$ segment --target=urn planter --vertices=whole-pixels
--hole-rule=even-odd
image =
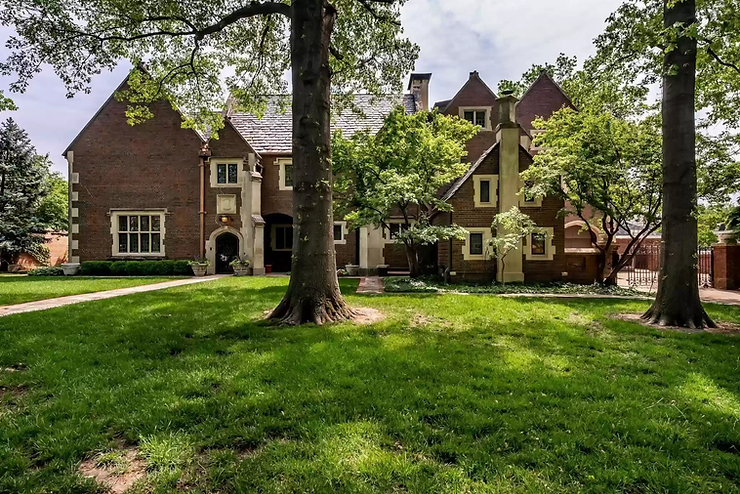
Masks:
[[[207,272],[208,266],[207,264],[191,264],[191,268],[195,276],[205,276]]]
[[[78,274],[80,269],[80,264],[78,263],[66,263],[61,265],[63,272],[65,276],[73,276]]]
[[[345,266],[346,271],[348,276],[358,276],[359,274],[359,265],[354,265],[350,264]]]

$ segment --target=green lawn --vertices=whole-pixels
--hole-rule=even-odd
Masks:
[[[148,465],[148,476],[137,492],[290,493],[380,492],[449,493],[736,493],[740,492],[740,339],[731,336],[662,332],[607,318],[607,314],[645,310],[645,301],[503,299],[490,296],[430,295],[348,296],[351,304],[379,308],[389,318],[372,326],[337,325],[329,327],[271,328],[253,322],[280,300],[287,278],[227,278],[209,283],[0,318],[0,367],[17,366],[21,371],[0,373],[0,492],[94,493],[96,486],[75,473],[81,459],[123,445],[136,446]],[[709,313],[718,320],[740,322],[740,308],[709,306]],[[342,280],[345,290],[353,291],[356,280]]]
[[[58,297],[88,293],[149,284],[178,279],[177,277],[132,277],[110,278],[80,277],[39,277],[17,276],[0,276],[0,306],[10,305]]]

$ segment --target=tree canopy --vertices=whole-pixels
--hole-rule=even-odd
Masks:
[[[395,241],[405,246],[412,276],[419,275],[419,247],[450,238],[464,238],[465,231],[454,225],[432,225],[431,216],[439,211],[451,211],[451,206],[439,197],[439,189],[465,174],[471,164],[461,161],[467,154],[465,143],[479,131],[479,127],[457,117],[444,116],[436,111],[407,115],[403,107],[398,107],[386,118],[383,128],[375,135],[365,132],[358,133],[346,140],[339,131],[333,138],[333,158],[335,177],[335,189],[340,210],[354,226],[374,225],[390,232],[393,219],[401,224],[400,231],[393,233]]]
[[[6,62],[0,63],[0,74],[17,76],[10,91],[24,91],[44,65],[50,65],[66,86],[69,95],[90,91],[93,76],[126,60],[134,66],[127,88],[118,95],[131,103],[128,115],[133,123],[151,117],[146,103],[165,97],[185,115],[186,125],[213,132],[223,126],[221,115],[211,110],[223,108],[228,95],[233,106],[260,113],[265,107],[265,95],[287,93],[288,85],[285,75],[291,68],[292,2],[266,1],[185,0],[176,2],[150,2],[142,0],[47,0],[40,4],[35,0],[0,0],[0,24],[14,27],[17,33],[7,42],[11,52]],[[401,35],[400,8],[407,0],[336,0],[329,4],[336,16],[331,35],[331,81],[336,101],[345,101],[340,96],[359,91],[368,91],[375,94],[389,94],[400,90],[401,78],[413,67],[419,48]]]
[[[8,264],[15,262],[17,256],[23,252],[33,253],[39,260],[44,260],[43,233],[49,226],[40,210],[40,206],[49,193],[48,183],[50,163],[49,157],[37,155],[26,132],[17,125],[11,118],[0,124],[0,257],[3,263]]]
[[[523,179],[531,183],[530,193],[538,196],[557,195],[566,201],[566,212],[580,217],[584,222],[598,225],[602,238],[591,229],[587,228],[593,246],[600,251],[601,281],[607,257],[617,233],[629,234],[631,241],[607,279],[611,283],[615,282],[618,271],[628,264],[644,239],[660,226],[662,209],[661,138],[655,117],[636,123],[625,121],[606,113],[581,112],[566,108],[558,111],[549,119],[535,121],[535,126],[545,131],[535,139],[542,151],[535,156],[533,165],[522,174]]]

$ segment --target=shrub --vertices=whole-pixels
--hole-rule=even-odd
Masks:
[[[188,261],[176,260],[162,260],[160,261],[86,261],[81,264],[81,274],[88,276],[168,276],[172,275],[183,276],[192,275]]]
[[[28,272],[28,276],[64,276],[63,268],[56,266],[54,267],[42,267],[31,270]]]
[[[87,276],[110,276],[111,274],[110,268],[112,263],[111,261],[86,261],[81,263],[80,274]]]

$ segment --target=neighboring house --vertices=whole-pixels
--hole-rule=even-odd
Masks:
[[[49,252],[49,258],[48,263],[42,263],[31,254],[26,252],[20,254],[15,264],[15,270],[25,271],[41,267],[46,265],[51,266],[59,266],[67,261],[67,253],[68,241],[67,232],[61,232],[49,231],[42,234],[44,238],[44,244],[47,248]]]
[[[64,152],[69,168],[70,199],[69,262],[112,259],[185,259],[204,256],[211,261],[209,272],[230,272],[228,262],[238,255],[252,259],[255,274],[289,270],[292,250],[292,122],[290,112],[281,110],[279,97],[271,98],[262,120],[250,114],[227,112],[219,138],[210,140],[181,126],[181,115],[164,101],[150,105],[154,118],[133,127],[126,123],[126,104],[110,97]],[[483,130],[468,143],[471,171],[442,192],[456,208],[451,219],[472,232],[466,241],[441,244],[428,256],[432,264],[451,267],[454,278],[487,278],[496,273],[495,263],[485,259],[494,214],[517,204],[547,231],[526,241],[520,262],[510,254],[506,262],[506,281],[571,279],[566,268],[563,220],[556,217],[563,202],[550,197],[534,202],[518,196],[522,185],[518,173],[528,167],[536,150],[531,145],[532,121],[538,116],[547,117],[571,101],[545,73],[519,101],[511,96],[498,98],[475,72],[452,100],[434,105],[445,114],[458,115],[482,126]],[[366,226],[352,231],[341,218],[336,218],[334,230],[337,265],[359,264],[364,272],[374,272],[380,264],[405,269],[405,256],[393,240],[393,233]],[[358,94],[354,101],[361,114],[348,110],[334,117],[332,126],[349,136],[360,130],[379,131],[393,106],[403,104],[409,113],[429,108],[429,74],[411,74],[409,94],[379,98]],[[447,214],[436,217],[437,223],[450,221]]]

